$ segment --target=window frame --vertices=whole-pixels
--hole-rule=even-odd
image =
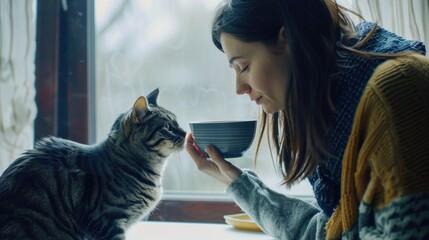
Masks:
[[[86,144],[95,142],[95,79],[94,68],[95,64],[94,53],[94,4],[94,0],[84,1],[66,1],[46,0],[37,2],[36,45],[36,78],[35,82],[36,92],[35,98],[38,111],[34,125],[36,140],[46,136],[55,136],[72,140]]]

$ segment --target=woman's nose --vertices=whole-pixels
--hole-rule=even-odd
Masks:
[[[252,89],[250,85],[247,83],[243,81],[238,78],[236,80],[236,93],[239,95],[247,94],[251,93]]]

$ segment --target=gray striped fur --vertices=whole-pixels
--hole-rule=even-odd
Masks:
[[[131,109],[117,118],[106,140],[96,145],[85,145],[59,138],[51,137],[38,141],[34,149],[27,151],[7,168],[0,178],[0,239],[124,239],[124,231],[133,224],[149,214],[155,207],[161,195],[161,176],[168,155],[183,149],[185,133],[179,126],[173,113],[157,105],[158,89],[146,97],[140,97]]]

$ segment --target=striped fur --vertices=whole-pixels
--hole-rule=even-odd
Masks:
[[[185,132],[179,127],[174,114],[156,104],[158,90],[146,97],[139,98],[131,109],[116,120],[107,139],[97,145],[85,145],[67,140],[51,137],[37,142],[35,148],[26,152],[9,166],[0,178],[0,239],[124,239],[124,232],[129,226],[146,216],[155,208],[161,193],[161,175],[168,155],[183,149]]]

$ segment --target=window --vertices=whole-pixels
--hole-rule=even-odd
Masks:
[[[36,96],[38,114],[35,123],[35,138],[52,135],[90,144],[98,142],[105,138],[115,118],[132,106],[137,97],[159,87],[161,91],[159,103],[175,112],[182,126],[189,132],[189,122],[200,120],[257,118],[259,109],[245,96],[236,96],[234,74],[228,66],[225,56],[212,45],[210,37],[210,21],[219,0],[103,0],[91,1],[39,1],[37,5]],[[239,209],[224,193],[224,186],[197,170],[192,160],[184,152],[170,156],[164,178],[164,200],[152,217],[157,220],[200,221],[221,222],[223,214],[236,213]],[[289,191],[280,185],[281,177],[274,170],[268,147],[264,146],[255,168],[259,175],[270,185],[277,190],[304,197],[313,195],[309,183],[304,182]],[[241,158],[229,160],[243,168],[253,168],[255,145]]]
[[[159,104],[173,111],[178,117],[179,122],[185,130],[190,131],[189,122],[204,120],[258,119],[258,107],[249,101],[248,96],[236,96],[234,72],[228,67],[227,58],[211,43],[210,26],[215,7],[220,0],[148,0],[144,1],[138,0],[121,1],[117,0],[97,0],[95,4],[96,46],[97,77],[96,84],[97,96],[96,105],[97,133],[96,137],[97,141],[104,139],[114,120],[119,114],[129,108],[140,95],[144,95],[156,88],[160,88]],[[200,198],[207,194],[212,198],[214,193],[221,197],[224,191],[224,186],[210,177],[198,171],[191,158],[184,152],[170,156],[164,175],[165,197]],[[269,183],[280,191],[287,191],[280,185],[281,177],[274,170],[268,147],[264,147],[256,164],[256,171]],[[255,145],[241,158],[229,160],[242,168],[253,168]],[[305,182],[287,192],[294,195],[311,196],[312,192],[309,183]]]

